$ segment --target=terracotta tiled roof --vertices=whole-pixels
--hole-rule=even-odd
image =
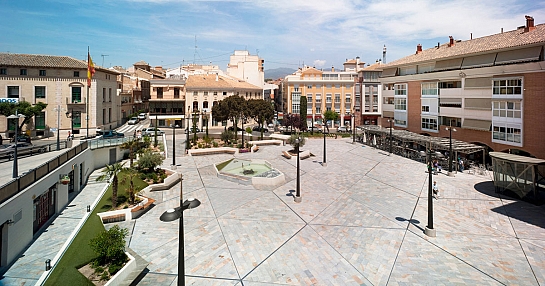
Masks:
[[[455,42],[454,46],[449,47],[448,44],[444,44],[437,48],[435,47],[424,50],[418,54],[413,54],[394,61],[382,66],[384,68],[403,65],[449,58],[455,58],[470,55],[516,48],[517,47],[545,44],[545,24],[540,24],[535,26],[534,30],[527,32],[522,28],[515,30],[474,39],[459,42]]]
[[[370,65],[365,67],[366,68],[359,69],[365,71],[369,71],[382,70],[382,67],[385,65],[381,63],[383,62],[377,62],[375,63]]]
[[[219,75],[217,76],[218,80],[216,81],[216,74],[209,74],[207,75],[189,75],[186,84],[186,89],[189,90],[215,89],[262,89],[262,88],[237,79],[233,79]]]
[[[10,66],[33,67],[58,68],[68,68],[87,69],[87,63],[83,61],[66,56],[37,55],[27,54],[0,53],[0,66]]]

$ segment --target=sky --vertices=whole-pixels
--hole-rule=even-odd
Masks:
[[[462,40],[485,36],[515,29],[525,24],[525,15],[533,16],[536,24],[545,23],[545,0],[455,0],[387,0],[381,1],[337,0],[88,0],[0,0],[3,22],[0,26],[0,52],[70,56],[85,61],[88,47],[95,64],[106,67],[117,66],[128,67],[142,60],[153,66],[172,68],[188,63],[217,65],[225,71],[231,54],[236,50],[247,50],[252,55],[259,55],[265,62],[265,70],[282,67],[296,69],[305,65],[324,69],[341,68],[346,59],[353,59],[359,56],[362,62],[373,63],[382,58],[383,45],[387,46],[386,63],[415,53],[418,43],[425,49],[448,42],[449,36]]]

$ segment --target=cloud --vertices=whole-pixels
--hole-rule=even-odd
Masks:
[[[326,60],[314,60],[313,65],[313,66],[317,67],[321,67],[325,65],[326,64]]]

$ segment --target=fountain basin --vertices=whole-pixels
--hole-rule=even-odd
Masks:
[[[254,159],[250,160],[232,159],[218,164],[214,164],[218,177],[234,182],[249,185],[267,185],[272,186],[286,182],[284,174],[272,167],[270,163],[264,160]]]

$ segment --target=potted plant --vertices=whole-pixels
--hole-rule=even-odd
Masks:
[[[68,175],[64,175],[61,179],[60,181],[63,185],[67,185],[70,181],[70,179]]]

